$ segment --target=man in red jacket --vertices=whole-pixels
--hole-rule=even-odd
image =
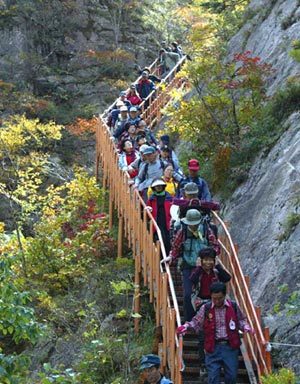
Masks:
[[[239,331],[255,333],[249,325],[245,316],[236,303],[226,298],[226,285],[220,281],[212,284],[210,288],[211,296],[211,301],[201,307],[197,314],[193,318],[192,320],[177,328],[177,334],[185,334],[188,328],[193,328],[196,332],[203,328],[204,334],[205,364],[208,372],[208,384],[221,384],[220,372],[222,367],[224,368],[225,384],[235,384],[236,382],[238,367],[238,357],[240,344]]]

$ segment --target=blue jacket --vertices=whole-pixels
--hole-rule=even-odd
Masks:
[[[127,123],[131,125],[137,125],[141,119],[139,116],[134,119],[130,118],[130,117],[122,124],[117,128],[113,134],[113,137],[117,139],[118,139],[125,130]]]
[[[136,86],[136,88],[139,94],[143,99],[147,98],[147,97],[152,91],[156,89],[154,84],[151,80],[145,79],[147,80],[140,80]]]

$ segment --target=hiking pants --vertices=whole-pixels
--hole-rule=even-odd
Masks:
[[[185,321],[190,321],[193,317],[195,314],[195,312],[191,302],[192,286],[192,280],[191,282],[190,277],[192,270],[193,269],[188,268],[184,268],[182,271],[183,285],[184,305],[184,315]]]
[[[205,358],[205,364],[207,369],[208,375],[208,384],[221,384],[220,372],[222,366],[224,369],[224,380],[225,384],[236,384],[237,375],[238,367],[238,359],[239,349],[233,349],[227,344],[215,343],[215,349],[213,353],[206,353]]]

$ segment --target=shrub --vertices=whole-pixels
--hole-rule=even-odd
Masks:
[[[269,114],[275,118],[277,122],[281,122],[294,112],[299,110],[300,90],[300,79],[296,78],[291,78],[288,82],[286,88],[278,91],[275,95],[273,99],[270,103],[270,107]]]
[[[273,373],[271,374],[261,378],[262,382],[262,384],[296,384],[296,378],[294,372],[288,369],[284,368],[283,368],[278,371],[279,372]]]

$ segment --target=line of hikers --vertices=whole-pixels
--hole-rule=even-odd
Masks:
[[[211,211],[220,209],[219,204],[212,199],[207,182],[199,175],[200,165],[198,159],[189,159],[188,164],[188,175],[184,175],[176,154],[170,144],[170,137],[164,133],[158,140],[142,118],[139,104],[146,94],[141,89],[146,78],[148,86],[143,88],[149,92],[156,87],[150,77],[150,71],[141,70],[141,83],[131,85],[129,93],[121,92],[120,97],[108,117],[107,121],[119,153],[119,168],[129,173],[132,189],[136,189],[146,203],[146,209],[150,211],[159,227],[167,256],[162,261],[176,266],[182,272],[184,299],[184,313],[185,323],[177,329],[178,335],[184,335],[190,328],[199,332],[200,373],[208,376],[208,384],[217,384],[221,382],[220,373],[223,368],[225,384],[236,384],[240,340],[238,331],[253,332],[244,315],[236,303],[226,297],[226,283],[230,281],[231,275],[217,259],[220,252],[217,227],[211,221]],[[160,358],[155,355],[145,355],[141,363],[142,369],[147,371],[145,383],[171,383],[159,373]],[[158,240],[158,235],[154,228],[154,241]]]

